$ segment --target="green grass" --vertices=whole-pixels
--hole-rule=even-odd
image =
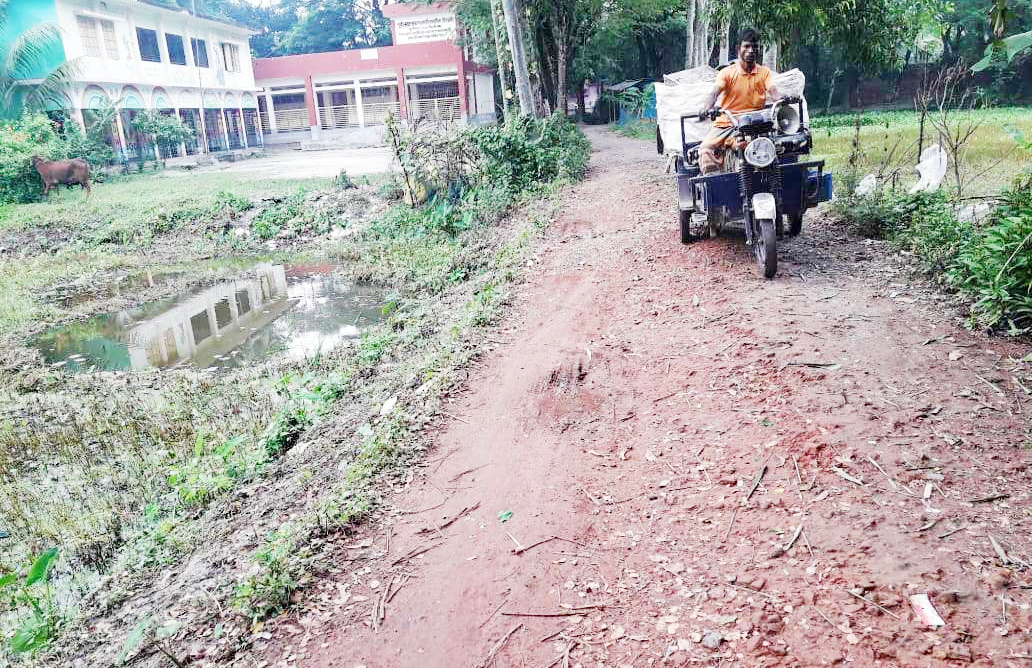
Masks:
[[[92,195],[88,198],[77,188],[62,188],[52,193],[47,201],[35,203],[0,207],[0,231],[14,231],[37,227],[60,227],[70,229],[95,229],[115,220],[125,227],[153,224],[164,215],[167,220],[177,216],[184,221],[208,212],[225,198],[220,193],[251,199],[281,197],[303,186],[314,188],[327,186],[331,179],[253,179],[241,174],[181,172],[169,170],[163,172],[111,178],[105,182],[93,184]]]
[[[623,136],[636,139],[655,141],[656,125],[655,119],[636,119],[621,125],[617,124],[613,124],[612,128],[614,132]]]
[[[1016,129],[1027,137],[1032,137],[1032,108],[1012,107],[956,114],[961,123],[976,119],[982,123],[972,137],[962,161],[962,179],[972,179],[964,194],[970,195],[996,194],[1016,176],[1032,164],[1027,154],[1020,149],[1008,128]],[[916,164],[917,142],[919,134],[919,117],[915,111],[892,111],[861,114],[860,143],[865,156],[863,167],[872,171],[885,161],[893,148],[897,147],[889,164],[903,166],[904,184],[916,179],[911,166]],[[846,167],[856,132],[853,123],[857,114],[838,114],[812,118],[815,157],[822,157],[833,172],[840,172]],[[926,120],[924,147],[935,142],[936,129]],[[947,174],[947,184],[952,183],[952,174]]]

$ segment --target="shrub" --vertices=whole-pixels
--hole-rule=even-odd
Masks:
[[[965,297],[974,301],[971,308],[972,324],[997,329],[1007,323],[1011,332],[1027,331],[1032,325],[1032,196],[1029,192],[1029,178],[1027,177],[1005,194],[1004,204],[997,209],[998,217],[994,223],[978,231],[967,246],[959,253],[948,269],[947,280]]]
[[[177,117],[163,114],[156,110],[145,110],[138,113],[132,122],[132,126],[140,132],[152,137],[164,156],[173,155],[177,146],[181,143],[194,139],[194,130],[185,124]]]
[[[51,121],[43,114],[33,114],[23,116],[11,124],[0,125],[0,203],[23,203],[38,200],[42,195],[43,184],[38,174],[31,164],[31,157],[38,154],[45,158],[64,157],[65,148],[62,144]]]
[[[903,197],[895,208],[896,220],[891,238],[894,243],[914,253],[919,259],[924,270],[938,274],[946,270],[972,239],[973,229],[970,222],[958,220],[955,210],[946,193],[941,191],[933,193],[920,193]]]

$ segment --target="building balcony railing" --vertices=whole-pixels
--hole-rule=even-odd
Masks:
[[[397,119],[400,115],[400,102],[387,102],[385,103],[369,103],[363,105],[363,113],[365,125],[375,125],[384,124],[388,115],[391,114]]]
[[[413,100],[411,106],[411,112],[414,119],[430,119],[447,122],[454,122],[459,120],[461,115],[459,96]]]
[[[322,129],[337,129],[355,126],[359,125],[358,113],[356,105],[339,105],[320,108],[320,119]]]
[[[277,132],[283,132],[305,130],[309,129],[307,109],[306,108],[295,109],[275,110],[274,117]],[[268,112],[261,112],[261,122],[264,132],[268,133],[273,132],[268,115]]]

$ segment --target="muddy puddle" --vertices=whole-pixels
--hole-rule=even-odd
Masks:
[[[304,265],[260,264],[245,273],[243,277],[197,289],[168,300],[155,302],[49,330],[28,343],[42,353],[45,363],[72,371],[111,370],[135,370],[189,365],[198,368],[234,368],[254,364],[275,354],[296,360],[311,358],[349,339],[359,337],[367,326],[380,319],[384,292],[380,288],[353,283],[335,274],[334,265]]]

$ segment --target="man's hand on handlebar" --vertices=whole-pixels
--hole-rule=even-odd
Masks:
[[[699,112],[699,120],[704,121],[708,120],[713,121],[723,112],[718,108],[712,108],[710,109],[706,109]]]

